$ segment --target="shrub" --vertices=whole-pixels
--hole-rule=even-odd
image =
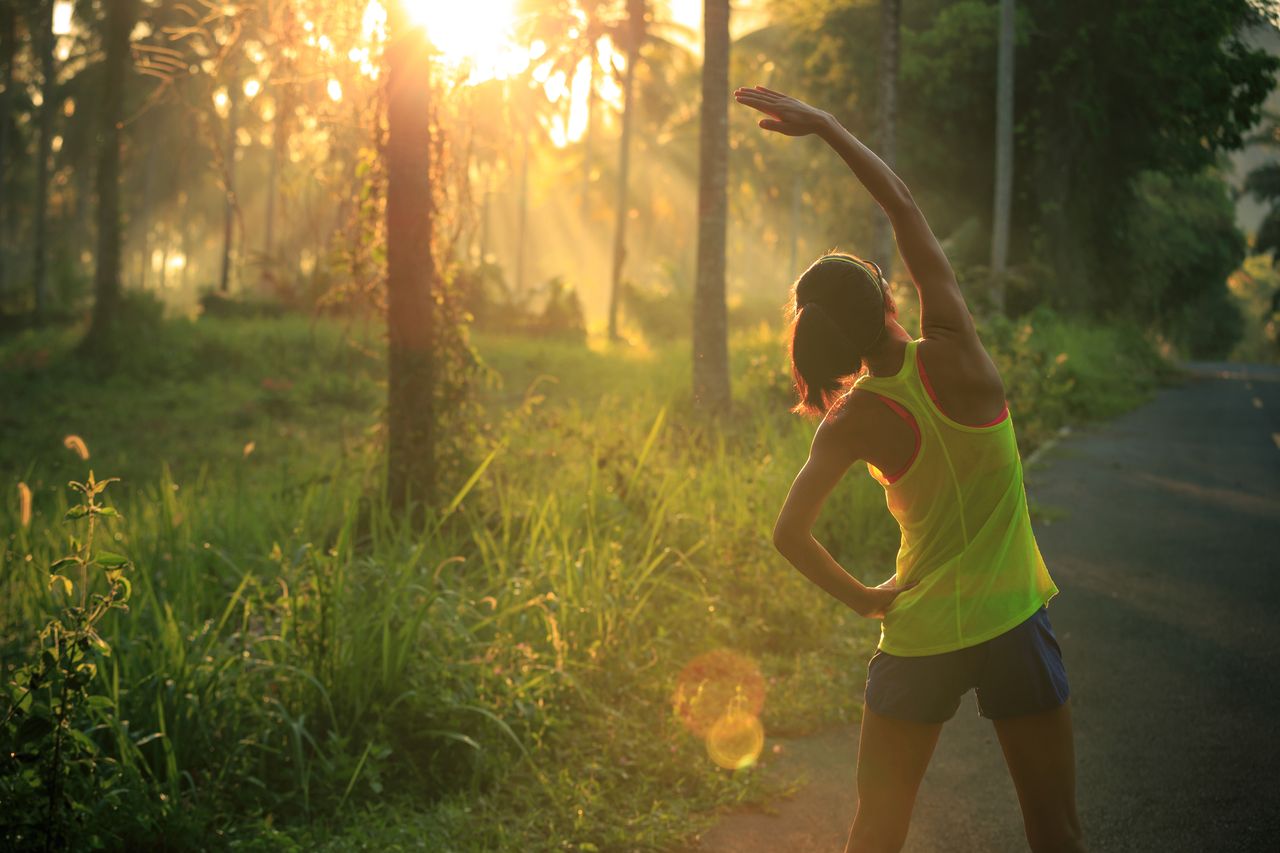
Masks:
[[[248,297],[232,297],[210,290],[203,293],[199,298],[202,316],[221,318],[254,318],[265,317],[270,318],[279,317],[284,314],[284,307],[278,302]]]

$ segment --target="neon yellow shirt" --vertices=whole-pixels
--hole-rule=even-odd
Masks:
[[[892,377],[861,376],[853,386],[891,399],[913,416],[919,432],[919,447],[909,467],[891,479],[868,463],[869,472],[885,487],[887,507],[901,527],[901,542],[896,562],[897,584],[919,581],[918,586],[900,595],[884,616],[879,648],[889,654],[907,656],[936,654],[976,645],[1018,626],[1058,592],[1038,549],[1029,519],[1021,462],[1010,414],[992,425],[977,427],[959,424],[942,413],[930,395],[919,367],[916,340],[907,344],[902,368]]]

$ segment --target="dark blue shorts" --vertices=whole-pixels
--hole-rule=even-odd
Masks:
[[[980,715],[993,720],[1049,711],[1066,702],[1069,692],[1066,671],[1045,607],[1041,608],[1020,625],[986,642],[951,652],[926,656],[904,657],[877,651],[870,660],[865,695],[865,705],[876,713],[890,718],[925,723],[940,723],[949,720],[957,711],[963,694],[975,688]]]

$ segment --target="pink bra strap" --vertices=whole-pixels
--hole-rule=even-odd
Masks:
[[[872,392],[870,393],[882,401],[893,411],[909,424],[915,436],[915,446],[910,458],[904,466],[892,475],[885,475],[886,481],[891,484],[901,477],[911,466],[919,453],[921,442],[921,437],[918,425],[915,420],[901,404],[885,396]]]

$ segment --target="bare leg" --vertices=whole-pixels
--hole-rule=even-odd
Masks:
[[[845,853],[897,853],[905,842],[916,795],[942,729],[942,724],[925,724],[902,721],[878,715],[869,709],[864,709],[860,738],[857,773],[858,806]]]
[[[1028,842],[1035,853],[1082,853],[1085,849],[1075,803],[1075,766],[1071,716],[1069,702],[1049,712],[993,721],[1019,798]]]

